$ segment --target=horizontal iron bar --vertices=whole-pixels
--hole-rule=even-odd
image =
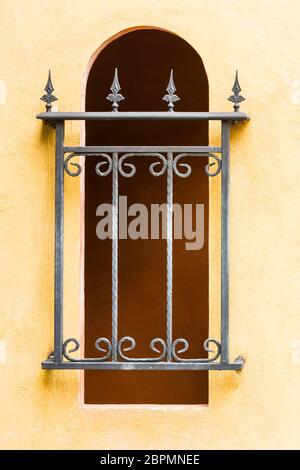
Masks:
[[[249,120],[249,116],[241,112],[179,112],[173,111],[175,112],[44,112],[37,115],[36,117],[45,121],[50,122],[68,120],[117,120],[176,120],[189,120],[196,121],[211,120],[242,121]]]
[[[42,369],[91,369],[114,370],[189,370],[241,370],[244,364],[244,360],[240,358],[231,363],[209,362],[205,363],[187,362],[189,363],[177,362],[136,362],[87,362],[83,361],[73,362],[67,362],[67,361],[59,363],[49,359],[45,360],[42,364]]]
[[[180,153],[221,153],[221,147],[211,146],[80,146],[64,147],[64,153],[73,153],[85,155],[87,153],[112,153],[116,152],[123,153],[147,153],[156,152],[165,153],[169,152]]]

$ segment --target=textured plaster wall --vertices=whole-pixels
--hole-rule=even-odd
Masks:
[[[0,25],[1,59],[0,63],[1,245],[0,390],[0,448],[75,448],[285,448],[300,447],[300,431],[299,215],[300,87],[299,33],[300,5],[297,0],[242,0],[163,0],[84,0],[0,0]],[[80,110],[85,70],[92,54],[107,39],[125,29],[145,25],[159,27],[175,32],[188,41],[202,56],[209,78],[211,111],[231,110],[231,104],[226,99],[231,89],[235,68],[239,69],[242,88],[247,100],[241,107],[251,115],[251,122],[232,129],[231,212],[231,296],[230,300],[231,352],[232,360],[240,353],[247,359],[243,372],[211,372],[210,377],[210,403],[208,407],[82,407],[79,400],[80,372],[41,371],[40,364],[52,348],[53,274],[53,218],[54,132],[35,119],[35,114],[44,109],[40,99],[50,65],[60,110]],[[79,335],[79,182],[66,177],[66,251],[65,284],[66,336]],[[211,333],[218,336],[218,259],[211,257]],[[79,144],[80,123],[70,123],[67,129],[67,142],[71,145]],[[211,223],[211,247],[218,245],[217,211],[213,211]],[[217,201],[219,186],[215,180],[211,185],[212,204]],[[218,142],[218,128],[211,126],[211,144]]]

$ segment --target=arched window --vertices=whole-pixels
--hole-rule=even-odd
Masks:
[[[174,69],[174,78],[180,100],[174,104],[176,111],[208,111],[208,82],[203,62],[195,50],[185,41],[175,34],[155,29],[133,31],[119,37],[107,45],[97,57],[89,73],[86,90],[86,111],[111,111],[111,103],[105,99],[116,65],[124,99],[119,103],[121,111],[166,111],[167,103],[162,100],[169,79],[170,69]],[[156,356],[148,349],[151,341],[154,337],[165,338],[166,299],[167,285],[167,241],[162,239],[129,239],[118,242],[118,338],[129,336],[135,338],[136,346],[130,355],[139,357]],[[195,204],[204,204],[204,246],[200,249],[186,250],[186,237],[173,242],[173,338],[187,338],[190,344],[189,353],[192,357],[204,356],[203,344],[208,336],[208,183],[204,169],[208,159],[189,157],[183,161],[192,165],[193,170],[189,178],[174,177],[174,203],[191,205],[195,221]],[[111,240],[99,240],[95,229],[100,218],[96,214],[99,203],[111,203],[112,177],[99,178],[94,169],[101,157],[86,157],[85,169],[85,354],[88,358],[94,354],[95,333],[110,337],[112,311]],[[85,371],[85,403],[208,403],[208,373],[193,371],[116,371],[106,370],[101,374],[97,371]],[[138,146],[181,145],[208,145],[208,121],[194,122],[155,122],[137,121],[125,123],[90,121],[86,123],[86,145],[134,145]],[[152,204],[166,203],[166,174],[156,178],[151,175],[148,169],[155,157],[137,157],[127,159],[136,165],[136,174],[131,178],[119,176],[119,195],[127,197],[127,206],[138,203],[145,204],[150,215]],[[151,222],[149,216],[148,225],[149,231]]]

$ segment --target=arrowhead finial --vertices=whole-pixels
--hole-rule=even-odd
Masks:
[[[121,89],[118,78],[118,70],[119,69],[115,68],[114,78],[112,84],[110,88],[111,92],[106,98],[108,100],[112,102],[112,111],[117,112],[119,107],[119,103],[120,101],[125,99],[119,92]]]
[[[46,112],[50,112],[52,107],[52,102],[57,100],[57,98],[52,94],[54,90],[51,77],[51,72],[49,69],[48,79],[46,85],[44,89],[46,92],[40,99],[45,102],[46,102]]]
[[[237,112],[239,111],[240,105],[239,103],[245,100],[245,99],[242,95],[238,94],[241,92],[241,89],[238,78],[238,71],[236,71],[235,79],[234,84],[232,88],[233,95],[232,95],[227,99],[230,101],[234,103],[234,111]]]
[[[169,81],[168,85],[166,89],[168,93],[162,99],[168,103],[168,111],[171,112],[174,110],[174,102],[178,101],[181,99],[176,95],[174,94],[176,90],[176,87],[174,82],[173,73],[173,69],[171,69]]]

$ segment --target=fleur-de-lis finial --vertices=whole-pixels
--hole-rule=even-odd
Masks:
[[[236,74],[234,84],[232,89],[233,93],[228,99],[230,101],[234,103],[234,111],[237,112],[239,111],[240,105],[239,103],[245,100],[245,99],[242,95],[238,94],[241,92],[241,89],[238,78],[238,71],[236,71]]]
[[[51,78],[51,72],[49,69],[48,79],[46,85],[44,89],[46,92],[40,99],[45,102],[46,102],[46,112],[50,112],[52,107],[52,102],[57,100],[57,98],[52,94],[54,90],[54,89]]]
[[[167,87],[166,89],[168,93],[162,99],[168,103],[168,111],[171,112],[174,110],[174,102],[178,101],[181,99],[175,94],[176,88],[173,77],[173,69],[171,69],[169,82]]]
[[[112,84],[110,88],[111,92],[106,98],[108,100],[112,102],[112,111],[117,112],[119,107],[119,104],[118,104],[121,100],[125,99],[119,92],[121,89],[118,78],[118,70],[119,69],[115,68],[114,78]]]

